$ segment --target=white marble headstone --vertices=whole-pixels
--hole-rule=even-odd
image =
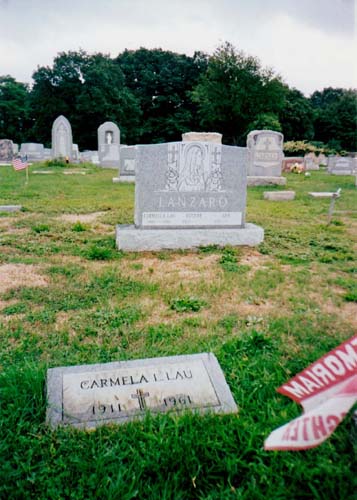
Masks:
[[[120,154],[120,131],[118,127],[115,123],[111,122],[104,122],[98,129],[98,149],[99,161],[100,165],[104,167],[115,168],[119,168]]]
[[[48,401],[47,420],[51,426],[66,425],[89,428],[108,423],[123,423],[134,418],[143,417],[147,411],[154,413],[172,411],[182,412],[188,410],[203,412],[227,413],[236,412],[237,408],[216,357],[211,353],[205,353],[182,356],[176,356],[109,363],[104,364],[64,367],[49,369],[47,375],[47,397]]]
[[[68,158],[71,162],[73,154],[73,148],[72,131],[71,126],[68,120],[61,114],[54,122],[52,128],[52,158]]]

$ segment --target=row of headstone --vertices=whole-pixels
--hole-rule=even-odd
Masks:
[[[249,134],[247,140],[247,149],[248,153],[247,158],[247,181],[248,185],[265,185],[278,184],[282,185],[286,183],[286,179],[281,176],[283,153],[283,135],[279,133],[267,130],[261,131],[254,131]],[[122,146],[120,149],[120,161],[119,176],[113,178],[113,182],[135,182],[135,167],[138,148],[142,147],[138,145],[136,146]],[[197,132],[187,132],[182,135],[182,142],[194,142],[196,141],[222,144],[222,134],[217,133]]]
[[[57,158],[68,159],[69,162],[89,161],[95,164],[99,164],[104,167],[115,168],[119,168],[120,148],[120,132],[118,126],[111,122],[107,122],[101,125],[98,129],[98,151],[91,151],[80,153],[78,145],[73,143],[71,124],[65,117],[61,115],[54,121],[51,134],[52,142],[52,148],[45,148],[43,144],[37,143],[23,143],[19,150],[18,145],[7,139],[0,140],[0,162],[6,163],[10,163],[14,157],[20,152],[23,157],[25,154],[30,162],[39,162]]]

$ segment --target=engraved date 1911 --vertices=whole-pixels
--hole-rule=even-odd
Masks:
[[[122,411],[121,406],[118,402],[117,404],[106,404],[108,405],[101,404],[97,406],[93,405],[92,408],[92,414],[95,415],[102,415],[106,414],[107,415],[111,415],[115,413],[120,412]]]

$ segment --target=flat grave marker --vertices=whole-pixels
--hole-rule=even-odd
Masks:
[[[138,418],[143,417],[148,410],[154,413],[161,413],[173,410],[182,412],[188,409],[199,412],[230,413],[237,412],[237,407],[215,356],[211,353],[177,356],[117,362],[102,364],[52,368],[47,371],[47,390],[48,400],[47,421],[51,426],[66,425],[83,428],[91,428],[107,423],[121,423]]]

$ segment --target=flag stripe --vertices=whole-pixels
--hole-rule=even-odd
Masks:
[[[27,168],[28,166],[27,158],[26,157],[20,158],[22,157],[17,157],[12,160],[12,164],[14,169],[17,170],[21,170]]]

